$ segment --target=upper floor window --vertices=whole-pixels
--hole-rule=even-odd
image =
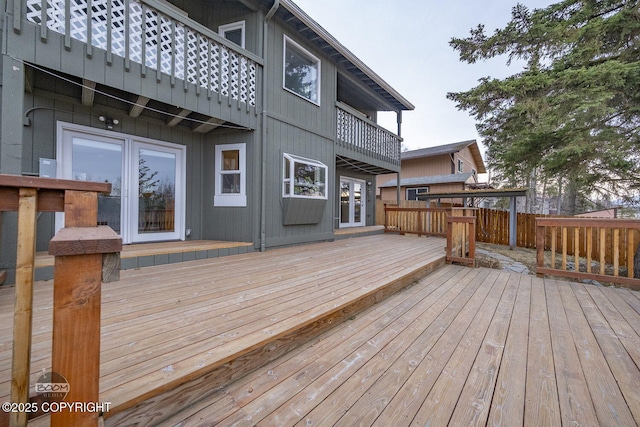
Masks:
[[[418,187],[416,188],[407,188],[406,191],[406,200],[418,200],[418,195],[424,194],[429,192],[429,187]]]
[[[285,153],[284,155],[283,180],[283,197],[323,198],[327,198],[326,188],[327,178],[327,166],[321,162]]]
[[[215,185],[214,206],[222,206],[245,207],[247,202],[246,193],[246,144],[245,143],[233,144],[219,145],[215,147]]]
[[[243,48],[245,48],[245,21],[240,21],[232,23],[219,26],[218,32],[221,36]]]
[[[462,160],[458,159],[457,164],[457,172],[459,173],[463,173],[464,171],[464,162]]]
[[[284,39],[284,69],[283,84],[284,88],[316,104],[320,105],[320,78],[321,64],[320,60],[292,40],[285,36]]]

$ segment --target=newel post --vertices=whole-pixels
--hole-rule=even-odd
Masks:
[[[103,254],[121,252],[122,240],[109,226],[97,226],[97,192],[90,192],[66,190],[64,198],[65,227],[54,236],[49,245],[49,253],[55,256],[52,371],[63,376],[67,381],[69,389],[64,401],[76,404],[78,402],[99,403],[100,353],[100,321],[102,270]],[[100,414],[96,412],[68,411],[51,413],[51,426],[97,426]]]

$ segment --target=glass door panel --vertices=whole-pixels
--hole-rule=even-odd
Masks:
[[[340,185],[340,221],[341,225],[350,223],[350,185],[348,181],[341,180]]]
[[[181,151],[173,148],[138,142],[134,142],[134,157],[136,184],[135,182],[136,204],[134,211],[137,217],[131,222],[137,224],[133,234],[133,241],[147,241],[170,240],[180,238],[178,223],[180,223],[180,205],[179,201],[181,197],[180,185]]]
[[[71,141],[71,169],[69,179],[98,182],[107,182],[112,184],[112,192],[108,195],[102,194],[98,195],[98,225],[107,225],[121,235],[122,214],[123,152],[123,142],[116,140],[112,141],[101,140],[87,136],[72,136]]]
[[[354,216],[353,221],[354,225],[362,225],[362,183],[355,181],[353,183],[353,202]]]

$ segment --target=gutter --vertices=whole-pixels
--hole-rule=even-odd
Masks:
[[[270,20],[274,16],[280,5],[280,0],[274,0],[273,4],[265,17],[263,25],[263,35],[262,39],[263,43],[262,52],[263,61],[262,86],[262,118],[261,141],[261,160],[262,164],[261,173],[261,195],[260,218],[260,252],[266,251],[266,208],[267,186],[267,158],[266,154],[267,148],[267,120],[266,101],[267,95],[266,76],[268,68],[267,63],[267,56],[266,54],[268,46],[267,40],[268,38],[268,25]]]

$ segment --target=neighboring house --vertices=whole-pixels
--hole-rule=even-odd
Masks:
[[[478,182],[478,174],[487,172],[477,143],[474,139],[473,140],[403,152],[401,154],[400,191],[400,200],[416,200],[417,194],[426,192],[439,193],[475,189],[483,185]],[[377,184],[378,188],[377,195],[382,201],[397,201],[397,174],[386,174],[378,177]]]
[[[335,228],[375,224],[375,175],[400,171],[400,137],[376,125],[378,111],[395,111],[400,123],[402,111],[414,109],[412,105],[290,0],[58,0],[14,0],[3,10],[0,173],[112,182],[113,192],[99,200],[99,221],[114,228],[126,243],[196,239],[253,242],[256,249],[333,239]],[[16,231],[15,216],[3,216],[0,268],[14,272]],[[62,218],[47,213],[39,217],[37,251],[46,250],[49,239],[62,224]]]

